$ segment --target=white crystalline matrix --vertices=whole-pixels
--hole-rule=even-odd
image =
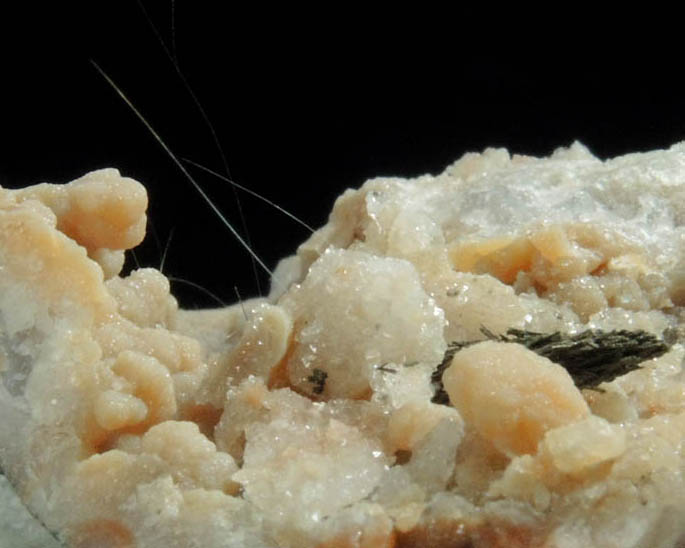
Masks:
[[[682,372],[685,293],[685,145],[600,162],[578,143],[543,158],[510,155],[505,149],[465,155],[437,176],[374,179],[338,197],[328,222],[277,267],[271,296],[218,310],[180,310],[162,273],[145,267],[121,278],[124,252],[143,240],[147,197],[143,186],[111,169],[93,172],[72,183],[0,191],[0,464],[25,505],[69,546],[403,548],[434,546],[668,547],[685,541],[685,454],[685,379]],[[602,358],[600,386],[583,384],[568,364],[579,349],[567,341],[592,341]],[[624,342],[639,337],[662,350],[602,347],[607,332]],[[538,334],[565,347],[547,354],[524,338]]]

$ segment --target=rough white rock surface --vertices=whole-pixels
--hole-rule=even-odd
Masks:
[[[685,294],[685,145],[601,162],[578,143],[543,158],[512,156],[503,149],[465,155],[441,174],[413,179],[378,178],[338,197],[328,222],[279,265],[271,296],[219,310],[179,311],[164,275],[150,268],[119,277],[124,253],[143,239],[147,199],[143,186],[111,169],[93,172],[72,183],[0,191],[0,466],[24,504],[70,546],[335,547],[377,548],[433,546],[669,547],[685,540],[685,378],[682,373]],[[434,403],[434,373],[450,344],[484,340],[484,328],[498,337],[511,328],[572,334],[588,329],[642,330],[670,340],[670,351],[601,386],[602,391],[579,390],[561,366],[511,343],[485,342],[466,347],[448,363],[443,382],[452,405]]]

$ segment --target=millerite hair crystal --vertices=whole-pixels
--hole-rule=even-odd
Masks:
[[[586,330],[577,334],[564,334],[560,332],[545,334],[512,328],[504,335],[497,336],[485,328],[481,330],[488,339],[520,344],[540,355],[564,367],[570,374],[578,388],[597,388],[602,382],[608,382],[637,368],[645,360],[661,356],[670,349],[670,345],[654,335],[641,330],[636,331],[618,330],[607,332],[600,330]],[[432,374],[431,378],[436,390],[432,399],[433,403],[448,404],[449,400],[442,384],[442,375],[458,351],[478,341],[456,342],[449,345],[444,358]]]

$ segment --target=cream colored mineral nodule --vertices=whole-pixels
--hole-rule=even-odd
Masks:
[[[539,442],[548,431],[580,421],[589,415],[589,408],[567,371],[562,367],[518,344],[486,341],[466,348],[456,354],[443,376],[443,382],[451,402],[460,413],[466,422],[502,452],[513,455],[536,452]]]
[[[374,179],[339,196],[328,221],[276,268],[271,296],[216,310],[179,310],[164,274],[146,267],[121,277],[124,253],[143,240],[147,197],[143,186],[111,169],[96,171],[66,185],[44,184],[0,193],[0,466],[29,510],[70,546],[287,548],[392,548],[466,546],[631,547],[680,546],[685,540],[685,378],[682,370],[685,296],[685,143],[670,149],[600,161],[578,143],[543,158],[512,156],[503,149],[465,155],[438,176]],[[594,390],[579,390],[562,366],[512,343],[485,341],[484,328],[498,335],[512,328],[573,334],[586,329],[644,330],[673,342],[669,352]],[[434,372],[452,343],[473,342],[454,355],[442,378],[451,404],[434,404]]]

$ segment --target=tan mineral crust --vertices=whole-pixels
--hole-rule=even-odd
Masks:
[[[147,197],[144,187],[113,169],[98,170],[66,185],[43,184],[0,194],[0,465],[26,507],[70,547],[390,548],[398,547],[670,547],[685,543],[685,381],[681,340],[685,307],[685,142],[669,149],[600,161],[578,143],[544,158],[511,155],[502,149],[465,155],[437,176],[374,179],[338,197],[328,222],[277,267],[270,296],[215,310],[180,310],[162,273],[147,267],[120,278],[124,254],[145,236]],[[520,345],[485,336],[483,327],[498,336],[513,328],[544,333],[576,334],[588,329],[643,331],[672,338],[668,352],[595,389],[579,389],[565,368]],[[479,341],[456,352],[442,379],[450,405],[431,402],[436,388],[430,379],[452,342]]]

